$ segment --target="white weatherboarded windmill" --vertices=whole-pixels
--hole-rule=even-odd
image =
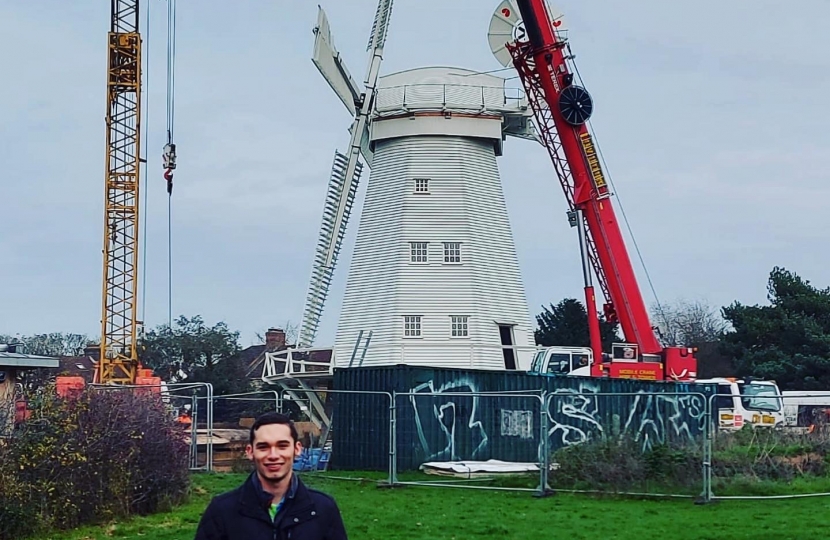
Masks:
[[[335,49],[324,10],[319,10],[313,61],[327,82],[354,116],[347,152],[336,152],[300,334],[299,350],[320,351],[313,346],[363,167],[361,160],[371,168],[337,330],[332,364],[337,367],[403,364],[478,369],[527,369],[533,354],[533,331],[497,165],[506,135],[535,139],[526,102],[516,91],[507,91],[504,78],[453,67],[424,67],[378,77],[392,8],[392,0],[380,0],[369,43],[369,63],[363,89],[355,83]],[[267,363],[263,377],[267,382],[326,372],[314,362],[286,362],[285,353]]]

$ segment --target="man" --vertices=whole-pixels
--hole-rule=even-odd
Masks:
[[[246,448],[246,456],[255,464],[255,469],[241,487],[213,498],[202,517],[194,540],[347,540],[347,535],[339,510],[333,498],[323,493],[307,488],[293,471],[294,459],[301,454],[302,448],[296,428],[288,417],[275,413],[267,413],[258,418],[250,429],[249,443]]]

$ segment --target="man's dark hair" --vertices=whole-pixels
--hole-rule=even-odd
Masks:
[[[289,427],[291,436],[295,443],[300,439],[296,428],[292,420],[288,416],[274,412],[270,412],[259,416],[251,427],[249,440],[251,445],[253,445],[256,430],[265,425],[278,424],[286,425]]]

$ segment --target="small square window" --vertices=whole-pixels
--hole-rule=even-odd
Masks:
[[[427,258],[428,248],[428,242],[410,242],[410,262],[423,263],[428,262],[428,256]]]
[[[451,337],[468,337],[468,316],[451,316]]]
[[[460,263],[461,261],[460,246],[461,244],[457,242],[444,242],[444,263]]]
[[[404,337],[421,337],[421,316],[416,316],[413,315],[409,316],[404,316]]]
[[[415,189],[415,193],[429,193],[429,184],[430,180],[427,178],[414,178]]]

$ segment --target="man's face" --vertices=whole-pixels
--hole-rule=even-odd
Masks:
[[[259,427],[255,432],[253,444],[247,445],[246,450],[247,457],[254,463],[260,478],[272,483],[277,483],[289,476],[293,467],[294,458],[300,456],[302,449],[301,443],[292,439],[289,426],[282,424],[270,424]]]

